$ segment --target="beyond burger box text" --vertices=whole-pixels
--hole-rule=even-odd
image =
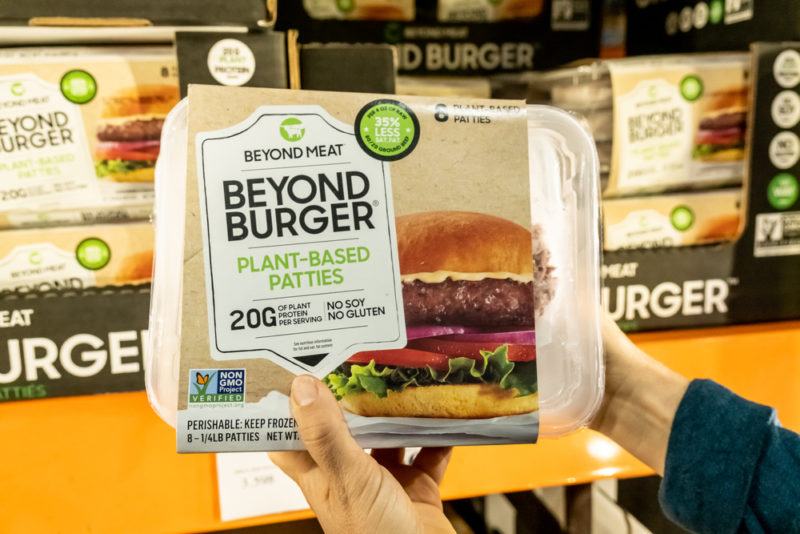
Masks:
[[[151,204],[153,196],[153,171],[158,152],[163,119],[178,99],[177,67],[173,50],[167,47],[115,47],[95,48],[64,47],[60,48],[21,48],[0,50],[0,183],[0,211],[112,205]]]
[[[157,206],[171,206],[166,219],[157,218],[157,248],[151,326],[153,357],[147,380],[155,410],[176,426],[179,452],[300,449],[287,397],[293,376],[306,372],[322,379],[338,399],[355,436],[365,446],[534,442],[540,432],[552,436],[583,425],[596,407],[602,391],[598,306],[597,166],[589,135],[570,115],[548,108],[530,108],[518,101],[461,100],[202,86],[192,85],[187,99],[173,111],[164,128],[169,132],[158,172],[187,180],[158,180]],[[252,428],[242,426],[251,419],[263,422]]]

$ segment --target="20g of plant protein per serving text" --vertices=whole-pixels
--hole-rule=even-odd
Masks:
[[[236,309],[230,312],[231,321],[230,330],[239,330],[269,328],[281,326],[298,326],[308,324],[321,323],[325,321],[332,322],[348,319],[383,316],[387,313],[385,306],[369,306],[366,302],[366,298],[359,297],[330,300],[325,302],[322,313],[313,313],[310,301],[255,307],[246,310]]]

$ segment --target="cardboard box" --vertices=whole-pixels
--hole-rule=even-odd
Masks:
[[[457,14],[474,11],[456,8],[465,2],[448,2],[443,11],[436,8],[433,2],[416,0],[412,21],[409,1],[392,2],[392,8],[373,11],[358,17],[349,12],[336,16],[338,2],[334,0],[318,0],[314,2],[290,1],[281,4],[276,23],[276,29],[298,29],[301,43],[387,43],[397,46],[400,74],[477,75],[551,68],[579,58],[598,56],[602,3],[585,0],[506,1],[492,3],[484,20],[452,20]],[[517,11],[509,6],[529,3],[533,4],[519,13],[532,15],[493,22],[488,21],[499,17],[493,12],[510,14]],[[389,2],[379,0],[370,4],[389,6]]]
[[[394,50],[389,45],[356,45],[331,44],[327,45],[305,45],[300,48],[301,84],[302,89],[347,92],[363,92],[389,94],[395,93],[396,65]]]
[[[751,0],[698,2],[694,0],[627,0],[627,55],[634,55],[693,52],[748,51],[750,43],[761,40],[781,41],[800,38],[800,4],[793,0],[779,0],[759,1]]]
[[[620,325],[629,330],[649,330],[684,328],[794,319],[800,318],[800,288],[797,277],[800,267],[800,188],[798,184],[800,145],[796,140],[800,130],[800,116],[793,111],[800,109],[786,104],[785,99],[794,100],[800,77],[794,60],[800,52],[800,43],[757,44],[753,47],[749,131],[750,153],[747,166],[746,218],[742,234],[736,242],[694,247],[612,251],[605,254],[603,273],[605,306]]]
[[[217,24],[240,25],[254,28],[262,26],[272,18],[275,2],[267,0],[118,0],[111,2],[103,0],[26,0],[22,2],[4,2],[0,8],[0,20],[18,25],[42,25],[75,26],[86,25],[93,21],[98,25],[114,23],[130,26],[135,24],[124,21],[139,21],[153,25],[204,26]]]
[[[161,130],[165,116],[178,100],[177,67],[174,51],[167,47],[55,47],[51,48],[13,48],[0,50],[0,150],[3,156],[0,168],[0,211],[94,204],[107,207],[153,201],[153,170],[158,153]]]
[[[148,223],[102,225],[22,230],[9,230],[0,232],[0,295],[9,293],[22,294],[128,285],[149,283],[152,272],[153,242],[153,227]]]
[[[742,188],[713,191],[612,199],[605,199],[602,203],[604,230],[604,250],[676,247],[732,241],[738,237],[742,220]]]
[[[288,58],[296,52],[293,36],[287,33],[268,30],[239,35],[226,32],[200,32],[178,31],[175,37],[181,96],[186,97],[188,84],[195,83],[218,85],[284,88],[295,87],[292,83],[292,78],[296,76],[297,66]]]

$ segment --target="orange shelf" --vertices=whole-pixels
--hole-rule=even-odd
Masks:
[[[118,532],[194,532],[295,520],[311,516],[307,511],[223,523],[219,520],[213,455],[176,455],[173,431],[152,413],[143,392],[0,404],[0,478],[5,489],[0,497],[3,532],[19,533],[69,531]],[[710,377],[754,400],[777,407],[784,426],[800,431],[800,322],[786,323],[638,335],[634,338],[642,348],[677,371],[691,377]],[[609,441],[587,430],[555,441],[545,441],[535,446],[479,447],[457,449],[442,488],[447,499],[588,481],[609,476],[627,477],[648,474],[650,470]]]

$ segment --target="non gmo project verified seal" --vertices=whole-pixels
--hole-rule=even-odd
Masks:
[[[245,399],[245,369],[191,369],[189,380],[189,395],[188,404],[196,407],[203,406],[242,406]]]

